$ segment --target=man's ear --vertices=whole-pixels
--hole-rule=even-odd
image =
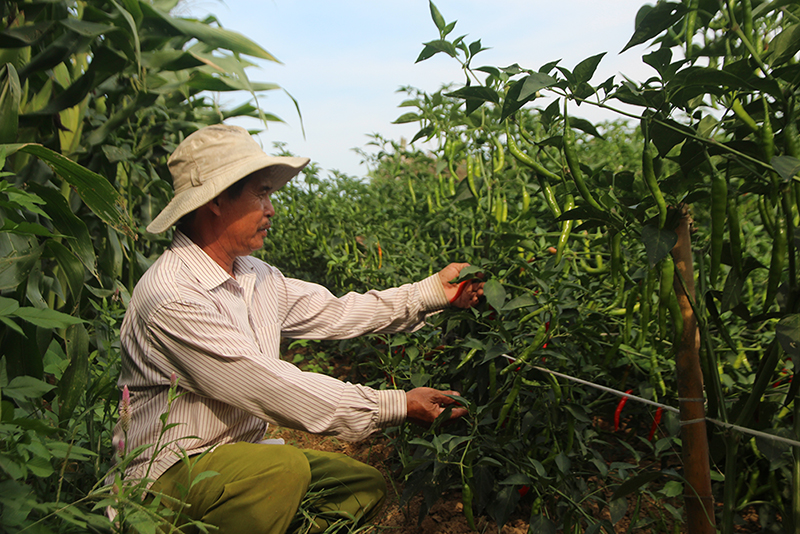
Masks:
[[[206,205],[212,213],[218,216],[221,215],[222,208],[221,207],[221,195],[217,196],[206,204]]]

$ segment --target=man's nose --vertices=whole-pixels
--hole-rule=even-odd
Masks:
[[[265,214],[269,217],[273,217],[275,214],[275,210],[270,198],[266,198],[263,204],[263,209]]]

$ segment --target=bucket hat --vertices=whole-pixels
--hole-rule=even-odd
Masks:
[[[168,166],[173,179],[174,197],[147,227],[148,232],[156,234],[166,231],[182,217],[209,202],[234,183],[254,172],[267,167],[272,167],[273,190],[279,189],[295,176],[310,162],[309,158],[268,156],[256,141],[243,127],[219,124],[202,128],[187,136],[178,146],[168,160]]]

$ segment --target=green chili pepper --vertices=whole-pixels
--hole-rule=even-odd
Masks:
[[[729,238],[732,257],[733,255],[733,267],[740,276],[743,272],[743,260],[742,251],[741,230],[739,218],[739,214],[736,196],[733,196],[727,206]]]
[[[633,289],[628,292],[625,309],[625,320],[623,334],[623,340],[626,345],[630,345],[631,335],[633,323],[633,316],[639,292],[637,285]]]
[[[757,205],[764,228],[771,238],[775,239],[775,224],[770,207],[767,203],[769,202],[765,196],[761,196],[758,200]]]
[[[680,344],[682,336],[684,324],[683,323],[683,316],[673,286],[667,305],[672,321],[674,333],[674,338],[673,346],[677,349]]]
[[[416,205],[416,197],[411,177],[409,177],[408,180],[408,186],[410,193],[413,206],[414,205]]]
[[[666,395],[666,386],[660,371],[658,363],[657,354],[656,350],[652,350],[651,353],[650,366],[651,364],[650,375],[651,382],[654,386],[658,385],[661,390],[662,397]]]
[[[741,27],[747,40],[752,44],[753,42],[754,28],[753,21],[752,4],[751,0],[741,0],[742,10],[742,23]]]
[[[692,56],[691,46],[692,48],[692,40],[695,30],[698,7],[698,0],[690,0],[687,13],[685,19],[684,37],[686,45],[686,57],[689,58]]]
[[[786,154],[795,158],[800,158],[800,139],[798,139],[798,132],[794,114],[793,112],[790,117],[787,118],[787,122],[783,130],[784,136],[783,134]]]
[[[533,158],[521,151],[514,138],[510,133],[507,125],[506,124],[507,139],[507,143],[509,151],[519,162],[533,169],[538,174],[554,180],[560,180],[560,177],[550,171]]]
[[[711,230],[710,269],[710,282],[712,287],[716,286],[721,264],[721,260],[724,237],[724,230],[727,211],[727,206],[728,186],[726,177],[714,169],[711,178]]]
[[[562,221],[562,230],[557,244],[555,258],[555,265],[559,264],[568,241],[574,222],[573,220]],[[568,194],[565,206],[565,212],[575,207],[573,194]]]
[[[525,182],[521,180],[522,188],[522,212],[523,214],[527,212],[529,208],[530,202],[530,196],[527,189]]]
[[[568,117],[564,117],[563,147],[564,155],[570,172],[579,192],[585,201],[596,210],[603,211],[603,209],[594,198],[586,185],[577,155],[576,146],[575,135],[570,126]]]
[[[643,283],[642,294],[640,301],[640,336],[637,340],[637,350],[641,351],[648,336],[649,330],[649,324],[651,315],[652,297],[655,286],[655,269],[648,269],[646,277]]]
[[[472,194],[477,201],[480,197],[475,183],[474,176],[475,171],[474,162],[471,155],[468,155],[467,158],[466,169],[467,167],[467,176],[468,186]]]
[[[463,512],[469,527],[473,530],[477,530],[474,522],[473,499],[474,492],[473,487],[473,471],[471,463],[467,463],[464,467],[462,475],[462,496]]]
[[[478,348],[472,348],[457,366],[456,369],[457,370],[461,368],[470,361],[471,361],[473,357],[474,357],[478,350]]]
[[[501,428],[507,417],[517,398],[522,385],[521,375],[517,375],[511,390],[504,403],[501,409],[496,426],[495,431],[498,432]]]
[[[784,214],[783,218],[785,222],[785,229],[787,238],[786,247],[788,252],[789,282],[791,288],[797,288],[797,278],[794,240],[787,236],[795,236],[795,227],[793,218],[793,208],[795,203],[792,194],[792,188],[790,184],[787,184],[781,196],[781,200]]]
[[[538,173],[537,177],[547,204],[556,219],[561,216],[562,212],[555,198],[552,188],[544,175]]]
[[[773,245],[768,277],[767,288],[762,313],[766,313],[769,309],[776,295],[782,276],[787,247],[786,225],[779,221],[775,224],[775,232],[773,238]]]
[[[496,222],[499,224],[503,222],[503,207],[501,198],[499,193],[498,193],[494,203],[494,210],[493,210]]]
[[[666,316],[669,306],[670,295],[674,291],[673,287],[674,271],[674,263],[670,255],[661,260],[660,267],[659,304],[659,326],[660,334],[662,338],[666,337]]]
[[[555,404],[557,405],[561,403],[562,395],[562,391],[557,379],[552,375],[548,373],[547,376],[550,380],[554,396]]]
[[[732,103],[731,108],[734,113],[751,131],[755,133],[759,131],[759,128],[756,122],[744,108],[741,102],[738,98],[734,98]]]
[[[510,372],[512,369],[516,369],[528,362],[533,354],[542,348],[547,338],[547,326],[543,324],[539,326],[539,327],[533,341],[526,347],[516,360],[503,369],[500,373],[503,376]]]
[[[495,395],[497,390],[497,377],[496,364],[494,359],[489,362],[489,393],[492,398]]]
[[[759,133],[759,144],[763,152],[764,162],[771,165],[772,159],[775,155],[774,133],[771,122],[770,115],[770,109],[766,97],[762,97],[762,101],[764,113],[764,118]],[[779,181],[777,173],[773,171],[769,172],[773,185],[771,197],[774,202],[778,193]]]
[[[619,232],[614,232],[611,236],[611,274],[612,284],[615,288],[618,286],[621,278],[622,264],[621,242],[622,234]]]
[[[653,164],[653,157],[649,146],[649,142],[646,142],[643,149],[642,156],[642,160],[643,178],[655,201],[658,212],[659,229],[663,229],[667,215],[667,206],[662,193],[659,187]]]
[[[505,164],[505,160],[504,147],[496,136],[492,135],[491,140],[495,148],[493,156],[493,175],[501,172]]]

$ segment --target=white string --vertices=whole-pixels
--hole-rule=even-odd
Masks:
[[[680,413],[679,409],[618,390],[597,384],[538,366],[529,364],[534,369],[584,385],[621,397],[627,398],[645,404],[652,405],[674,413]],[[704,420],[715,424],[724,428],[735,430],[742,433],[752,435],[760,438],[783,443],[795,447],[800,447],[800,442],[793,440],[725,422],[712,418],[707,418],[685,421],[683,421],[679,424],[683,425],[696,423]],[[700,401],[705,399],[685,398],[679,398],[679,401]],[[500,355],[513,362],[517,360],[506,354]]]

